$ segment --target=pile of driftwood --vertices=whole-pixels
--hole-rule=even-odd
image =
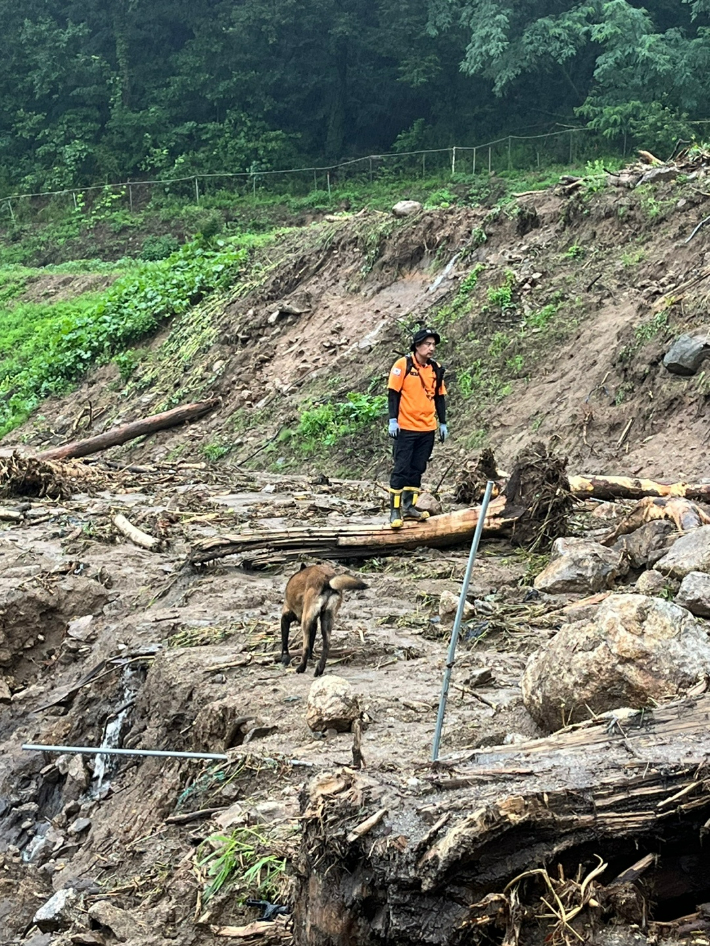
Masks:
[[[388,945],[504,942],[508,944],[587,942],[603,927],[620,923],[634,924],[649,936],[710,929],[710,877],[702,844],[710,824],[710,773],[705,769],[710,740],[707,724],[710,696],[697,695],[650,712],[618,712],[528,744],[483,750],[412,774],[361,774],[348,769],[322,774],[311,783],[303,808],[303,833],[295,907],[296,940],[309,946],[333,946],[343,942]]]

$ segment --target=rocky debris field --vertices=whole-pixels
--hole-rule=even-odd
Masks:
[[[566,770],[524,747],[545,744],[546,734],[625,708],[660,707],[702,689],[710,671],[707,629],[710,528],[700,525],[683,535],[666,519],[610,540],[636,504],[589,501],[575,503],[568,538],[557,541],[551,557],[526,552],[503,539],[485,540],[474,571],[443,736],[442,770],[428,764],[451,623],[466,562],[466,550],[425,549],[349,564],[369,585],[366,591],[345,592],[325,676],[314,686],[313,669],[302,675],[279,665],[279,620],[286,579],[298,566],[248,572],[233,557],[199,568],[184,566],[191,546],[213,535],[252,528],[281,530],[298,524],[381,523],[387,494],[375,482],[221,472],[192,463],[134,472],[101,463],[67,465],[84,491],[56,500],[7,498],[0,512],[0,668],[0,942],[9,944],[214,943],[226,938],[323,943],[342,941],[343,925],[323,919],[323,899],[331,894],[300,818],[313,807],[312,787],[328,777],[399,786],[401,808],[396,833],[372,791],[329,828],[338,843],[372,815],[361,834],[408,845],[408,807],[424,793],[430,823],[439,803],[424,790],[433,775],[490,751],[523,757],[529,788],[556,771],[549,790],[564,790]],[[22,751],[25,744],[212,752],[226,758],[204,761]],[[688,746],[672,739],[646,766],[657,774],[688,766]],[[378,907],[379,941],[399,943],[395,907],[386,897]],[[285,915],[265,926],[247,898],[298,907],[294,923]],[[159,541],[152,551],[135,546],[115,527],[117,514]],[[577,791],[594,780],[589,758],[573,779]],[[553,840],[534,854],[544,866],[555,860]],[[303,894],[304,877],[312,874],[323,887]],[[364,900],[353,893],[343,917]],[[292,654],[298,656],[299,634],[293,627]],[[501,777],[499,792],[518,792]],[[652,918],[653,886],[644,891]],[[304,902],[312,905],[312,924],[302,911]],[[476,793],[459,810],[472,812]],[[338,870],[350,862],[343,848]],[[367,844],[358,856],[367,865]]]

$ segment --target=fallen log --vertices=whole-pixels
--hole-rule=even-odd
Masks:
[[[619,499],[640,499],[646,497],[673,497],[704,501],[710,501],[710,484],[690,484],[682,483],[664,484],[651,480],[620,476],[578,475],[569,477],[570,490],[576,498],[592,498],[608,500]]]
[[[245,563],[256,562],[260,552],[278,550],[287,560],[307,554],[343,560],[392,553],[424,546],[443,547],[457,544],[472,536],[478,523],[479,511],[477,507],[440,516],[432,517],[420,523],[408,522],[400,529],[394,530],[387,526],[354,525],[337,527],[302,527],[280,530],[254,530],[234,535],[224,535],[207,539],[195,545],[190,551],[187,563],[195,565],[232,555],[239,555]],[[507,534],[524,510],[509,508],[505,497],[499,497],[490,504],[484,527],[483,536]]]
[[[469,759],[444,760],[449,778],[442,782],[440,765],[429,775],[422,767],[415,773],[431,790],[412,793],[408,771],[362,774],[349,769],[319,773],[302,796],[302,830],[298,877],[293,899],[296,941],[306,946],[334,946],[346,941],[368,946],[447,946],[451,943],[555,943],[590,942],[592,930],[679,916],[705,901],[703,834],[710,810],[710,784],[702,767],[710,746],[707,720],[710,698],[706,695],[640,713],[609,729],[610,718],[597,719],[570,732],[523,744],[476,750]],[[354,836],[358,826],[380,815],[365,837]],[[500,764],[494,781],[479,777],[490,772],[491,757]]]
[[[40,460],[54,460],[84,457],[127,442],[133,439],[177,426],[188,421],[198,419],[216,407],[220,402],[219,397],[186,405],[111,429],[100,435],[43,451],[36,456]]]
[[[603,545],[611,546],[620,536],[627,535],[635,531],[646,523],[655,520],[667,519],[673,522],[680,533],[687,532],[705,525],[710,524],[710,516],[692,502],[683,498],[671,497],[646,497],[639,501],[627,516],[607,535],[600,540]]]

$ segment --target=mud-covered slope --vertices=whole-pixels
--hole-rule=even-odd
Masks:
[[[217,393],[224,399],[221,409],[189,431],[168,432],[122,450],[138,460],[224,455],[223,463],[252,461],[255,467],[311,464],[327,471],[384,473],[387,463],[383,424],[373,420],[320,450],[297,433],[304,405],[343,402],[350,392],[382,393],[390,360],[405,348],[408,332],[421,321],[435,322],[445,338],[438,354],[450,373],[452,439],[435,460],[434,471],[489,440],[505,462],[532,437],[554,438],[577,470],[642,471],[648,476],[701,476],[705,468],[704,375],[688,379],[669,375],[659,362],[671,339],[683,330],[704,327],[710,282],[706,276],[710,228],[701,229],[688,244],[687,237],[707,212],[708,198],[699,179],[666,181],[633,189],[609,185],[592,193],[538,191],[505,208],[434,210],[402,221],[378,212],[343,215],[285,234],[253,257],[250,273],[232,298],[211,298],[179,319],[156,340],[127,385],[118,380],[115,367],[103,368],[73,394],[42,406],[41,414],[13,438],[34,444],[65,440],[89,399],[93,403],[94,432],[194,397]]]

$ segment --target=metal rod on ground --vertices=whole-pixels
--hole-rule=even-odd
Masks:
[[[155,750],[138,750],[98,747],[78,747],[61,745],[57,746],[32,744],[24,744],[21,749],[29,751],[42,751],[58,753],[101,755],[134,756],[189,759],[199,759],[217,761],[228,761],[229,757],[224,754],[201,753],[191,752],[179,752]]]
[[[436,762],[438,758],[449,687],[452,673],[455,662],[456,649],[460,632],[466,600],[466,596],[470,582],[474,563],[484,526],[487,511],[495,482],[489,480],[486,485],[486,489],[481,506],[464,577],[458,606],[453,626],[446,665],[444,673],[432,752],[432,762]]]

